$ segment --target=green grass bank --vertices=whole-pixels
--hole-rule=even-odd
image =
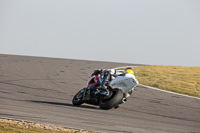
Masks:
[[[134,67],[136,77],[140,83],[145,85],[161,89],[178,93],[185,94],[191,96],[200,97],[200,67],[194,67],[174,66],[168,66],[154,65],[150,65],[148,66],[144,66]]]

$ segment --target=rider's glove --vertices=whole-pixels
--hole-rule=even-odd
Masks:
[[[103,70],[99,69],[95,69],[93,73],[91,74],[97,76],[97,75],[102,73],[100,72]]]

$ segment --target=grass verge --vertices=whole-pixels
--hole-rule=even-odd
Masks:
[[[154,65],[150,65],[148,66],[144,66],[134,67],[136,78],[137,76],[138,81],[142,84],[157,88],[174,92],[188,95],[198,97],[200,97],[200,67],[194,67],[174,66],[168,66]]]
[[[56,126],[41,124],[36,123],[32,123],[20,121],[4,119],[0,118],[0,133],[97,133],[95,132],[86,131],[82,130],[74,129],[67,128]]]

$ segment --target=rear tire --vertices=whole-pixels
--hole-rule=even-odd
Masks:
[[[73,105],[77,106],[82,104],[85,102],[81,99],[83,98],[84,90],[83,88],[82,90],[81,90],[76,94],[72,100]]]
[[[101,109],[103,109],[107,110],[112,108],[116,106],[118,106],[118,105],[121,101],[123,97],[123,93],[121,89],[113,89],[112,91],[111,89],[112,95],[109,99],[105,99],[105,98],[100,99],[99,105]]]

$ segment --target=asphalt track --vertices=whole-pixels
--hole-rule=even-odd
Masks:
[[[106,110],[102,110],[97,106],[85,104],[78,107],[72,105],[71,101],[76,92],[85,87],[86,82],[92,71],[96,68],[111,68],[130,65],[138,65],[136,64],[130,64],[118,63],[77,60],[50,58],[18,56],[0,54],[0,117],[13,118],[13,119],[29,121],[55,125],[96,131],[118,133],[118,132],[131,133],[200,133],[200,100],[198,99],[167,93],[151,89],[140,86],[136,87],[134,92],[125,104],[122,104],[119,109]]]

